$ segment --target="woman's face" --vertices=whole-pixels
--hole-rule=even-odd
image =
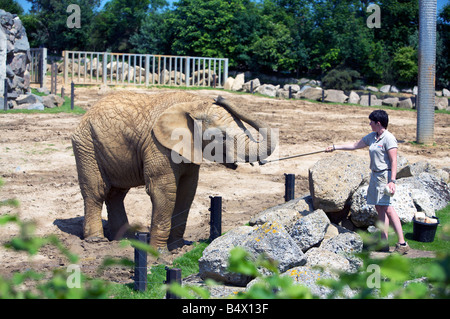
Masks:
[[[371,127],[372,131],[377,132],[381,126],[380,122],[375,122],[371,120],[370,119],[370,123],[369,123]]]

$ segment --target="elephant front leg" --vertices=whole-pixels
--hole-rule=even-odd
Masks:
[[[84,239],[88,241],[106,240],[104,236],[101,214],[103,203],[102,201],[89,198],[85,198],[84,203],[85,213],[83,227]]]
[[[185,244],[184,238],[183,238],[185,231],[190,208],[194,199],[198,183],[198,178],[199,166],[195,166],[188,175],[183,176],[180,180],[178,185],[176,202],[172,218],[172,223],[170,234],[168,241],[168,249],[171,250],[181,247]]]
[[[150,245],[158,249],[167,250],[167,244],[171,228],[171,218],[174,210],[176,198],[176,183],[174,178],[160,178],[159,180],[154,180],[147,184],[147,191],[151,197],[152,205],[152,215],[150,231]]]

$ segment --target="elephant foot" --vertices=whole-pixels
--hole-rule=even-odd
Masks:
[[[84,242],[93,243],[107,242],[109,241],[106,237],[94,236],[90,236],[92,237],[88,237],[84,239],[86,241]]]
[[[185,241],[182,237],[181,239],[175,240],[167,244],[168,248],[169,252],[170,251],[183,247],[185,245],[191,245],[194,243],[190,241]]]

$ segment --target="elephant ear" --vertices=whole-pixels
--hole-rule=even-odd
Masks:
[[[201,128],[195,128],[196,122],[191,115],[194,106],[192,102],[187,102],[185,103],[178,103],[168,108],[158,119],[153,129],[154,134],[159,143],[172,151],[172,158],[176,163],[185,162],[195,163],[199,165],[202,161],[202,156],[201,149],[202,143]],[[194,138],[194,134],[201,134],[196,138]],[[197,140],[197,144],[193,142]]]

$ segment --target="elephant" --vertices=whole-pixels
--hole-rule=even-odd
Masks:
[[[274,132],[263,122],[241,112],[236,106],[220,96],[216,99],[201,97],[192,93],[182,92],[151,94],[123,92],[109,95],[100,100],[86,112],[72,136],[72,143],[77,168],[79,184],[84,203],[83,235],[86,241],[108,240],[104,235],[102,224],[101,211],[105,202],[111,241],[122,237],[130,227],[124,205],[124,198],[131,187],[144,186],[152,204],[152,212],[150,228],[150,245],[161,250],[173,250],[184,245],[184,234],[189,211],[195,195],[199,177],[199,166],[205,158],[234,169],[242,162],[251,163],[263,160],[272,154],[277,144]],[[251,133],[244,124],[250,125],[254,129]]]

